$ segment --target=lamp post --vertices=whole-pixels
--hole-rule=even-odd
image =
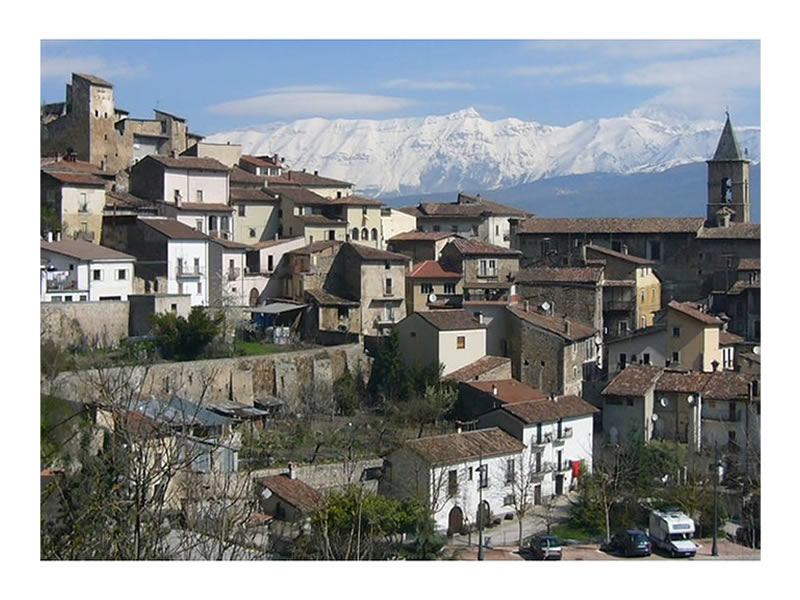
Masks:
[[[482,561],[484,560],[483,527],[484,516],[482,494],[484,474],[486,467],[482,462],[482,446],[479,451],[479,465],[478,469],[479,493],[478,522],[479,528],[479,544],[477,560]]]
[[[718,488],[719,470],[718,447],[715,442],[714,447],[713,481],[714,505],[714,520],[713,529],[712,556],[719,556],[717,543],[718,535]]]

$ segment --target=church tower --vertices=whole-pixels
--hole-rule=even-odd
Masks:
[[[708,167],[707,183],[708,187],[707,219],[706,226],[713,227],[720,224],[719,214],[727,214],[730,222],[750,223],[750,161],[743,157],[730,120],[730,116],[726,113],[727,118],[713,158],[707,161]]]

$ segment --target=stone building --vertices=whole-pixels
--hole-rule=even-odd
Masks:
[[[518,296],[532,306],[539,307],[546,305],[549,311],[553,311],[558,314],[565,314],[578,321],[589,324],[601,331],[603,327],[604,287],[603,289],[604,272],[602,267],[534,267],[520,270],[516,277],[516,287]]]
[[[464,302],[509,302],[516,274],[519,269],[519,251],[482,242],[478,240],[456,237],[443,248],[439,262],[447,270],[460,272],[463,278]]]
[[[741,335],[747,340],[756,342],[760,340],[761,327],[760,320],[760,259],[740,259],[736,267],[719,272],[715,278],[715,290],[712,294],[712,310],[717,313],[724,313],[728,319],[728,329],[732,332]]]
[[[432,260],[425,260],[416,264],[406,275],[406,301],[408,313],[443,308],[461,308],[463,297],[463,284],[461,272],[444,270],[441,264]]]
[[[151,154],[172,155],[180,153],[200,138],[189,133],[185,119],[157,109],[152,120],[130,118],[128,112],[115,106],[112,84],[94,75],[73,73],[71,83],[67,84],[65,102],[45,105],[41,111],[41,152],[42,156],[74,152],[79,160],[88,162],[112,173],[117,173],[129,167],[145,156]]]
[[[442,249],[457,236],[449,232],[431,232],[407,231],[394,236],[388,240],[388,250],[406,255],[410,260],[411,267],[422,261],[438,261],[441,255]]]
[[[342,246],[341,242],[332,240],[314,242],[305,246],[285,252],[276,270],[276,274],[283,282],[282,296],[297,301],[303,301],[305,290],[322,290],[327,280],[329,273]]]

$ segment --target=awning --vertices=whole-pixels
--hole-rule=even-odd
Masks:
[[[251,307],[244,309],[249,312],[259,314],[281,314],[305,308],[307,304],[293,304],[280,302],[276,302],[265,306]]]

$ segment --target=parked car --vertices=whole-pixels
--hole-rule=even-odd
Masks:
[[[530,548],[534,558],[538,560],[561,560],[562,556],[562,550],[561,545],[557,537],[548,535],[533,536],[530,541]]]
[[[610,542],[606,547],[607,551],[615,552],[627,557],[640,556],[649,556],[652,550],[651,543],[648,537],[643,531],[633,529],[617,533],[612,538]]]

